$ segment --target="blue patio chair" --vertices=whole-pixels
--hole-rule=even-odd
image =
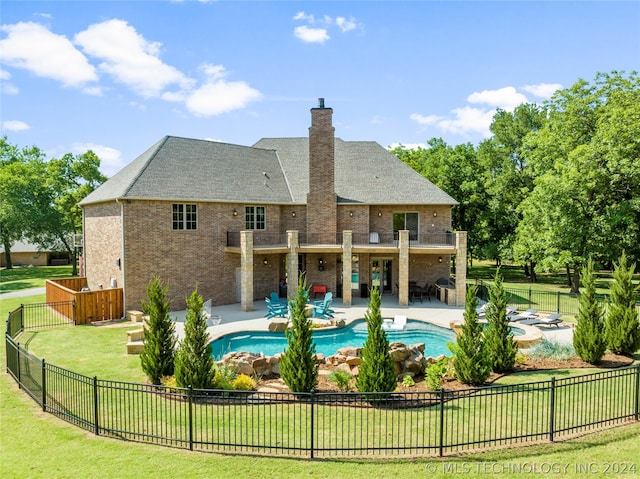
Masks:
[[[281,299],[280,299],[279,295],[275,292],[271,292],[270,295],[270,299],[272,303],[278,305],[278,304],[282,305]]]
[[[315,318],[330,319],[334,317],[334,313],[331,308],[331,304],[332,300],[331,296],[327,295],[322,302],[316,302],[320,304],[314,304],[313,312],[312,316]]]
[[[271,319],[275,317],[286,317],[288,311],[287,307],[280,304],[279,302],[275,304],[268,298],[264,298],[268,309],[266,317],[267,319]]]

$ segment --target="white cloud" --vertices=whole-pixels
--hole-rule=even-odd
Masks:
[[[65,36],[54,34],[42,25],[31,22],[20,22],[13,25],[4,25],[0,29],[8,33],[8,37],[0,41],[0,57],[3,62],[11,66],[27,70],[38,76],[59,81],[66,86],[81,87],[98,79],[95,69],[83,54],[77,50]]]
[[[493,107],[497,107],[508,111],[512,111],[519,105],[528,101],[525,95],[518,93],[514,87],[510,86],[495,90],[485,90],[481,92],[473,92],[467,99],[468,103],[481,104],[485,104]]]
[[[93,151],[100,159],[100,171],[109,178],[119,171],[125,166],[125,162],[120,151],[116,149],[106,146],[93,143],[76,143],[72,145],[72,152],[75,154],[82,154],[89,150]]]
[[[336,24],[343,32],[347,32],[352,30],[356,28],[357,27],[357,23],[353,20],[353,18],[347,20],[345,17],[336,17],[336,21],[335,19]]]
[[[424,116],[418,113],[414,113],[410,115],[410,119],[415,121],[421,125],[429,125],[438,123],[440,121],[446,119],[440,116],[434,115]]]
[[[11,74],[7,71],[3,69],[0,69],[0,92],[9,95],[15,95],[19,93],[19,89],[9,81],[11,78]]]
[[[326,29],[322,28],[313,28],[303,25],[304,26],[299,26],[294,29],[294,35],[299,39],[307,43],[323,43],[330,39]]]
[[[530,93],[537,97],[547,99],[551,97],[556,90],[562,89],[562,85],[555,83],[551,84],[541,83],[536,85],[526,85],[521,87],[521,89]]]
[[[29,129],[31,127],[27,123],[17,120],[8,120],[2,122],[2,130],[9,131],[24,131]]]
[[[112,76],[115,80],[125,84],[144,97],[159,97],[165,88],[175,84],[182,88],[188,88],[194,82],[175,68],[162,62],[159,57],[161,45],[159,42],[149,42],[124,20],[112,19],[92,26],[74,36],[74,41],[83,48],[85,53],[104,61],[98,67]]]
[[[490,135],[489,127],[496,110],[487,110],[466,106],[452,110],[454,118],[442,119],[437,122],[437,126],[444,131],[456,134],[480,133],[481,135],[486,137]]]
[[[303,20],[308,22],[309,23],[313,24],[315,21],[315,19],[313,15],[307,14],[303,11],[299,11],[293,18],[295,20]]]

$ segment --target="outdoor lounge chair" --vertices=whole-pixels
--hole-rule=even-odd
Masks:
[[[273,305],[274,304],[282,304],[279,295],[275,292],[271,292],[270,295],[270,299]]]
[[[547,326],[555,326],[557,327],[564,322],[562,321],[560,313],[555,313],[548,316],[540,318],[535,318],[523,320],[518,323],[522,324],[538,326],[542,325]]]
[[[394,321],[388,320],[383,320],[382,327],[383,329],[391,331],[392,330],[403,330],[406,325],[407,317],[403,315],[396,315],[393,320]]]
[[[312,316],[315,318],[330,319],[334,317],[334,313],[332,309],[331,310],[332,296],[328,292],[323,301],[314,303]]]
[[[267,319],[271,319],[277,317],[286,317],[289,309],[285,306],[281,305],[278,300],[278,303],[274,303],[268,298],[264,298],[268,309],[266,317]]]
[[[516,315],[511,315],[510,320],[516,322],[520,322],[518,321],[533,319],[537,317],[537,310],[535,309],[529,309],[525,311],[524,312],[515,314]]]

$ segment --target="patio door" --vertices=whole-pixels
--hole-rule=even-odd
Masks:
[[[392,259],[376,258],[371,259],[371,283],[372,287],[378,287],[381,294],[387,293],[392,294],[393,290],[392,267]]]

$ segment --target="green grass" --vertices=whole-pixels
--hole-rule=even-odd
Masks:
[[[8,292],[40,287],[44,287],[46,279],[55,279],[72,277],[72,266],[67,265],[65,266],[52,266],[28,267],[14,268],[10,270],[4,269],[0,269],[0,290],[3,292]]]

